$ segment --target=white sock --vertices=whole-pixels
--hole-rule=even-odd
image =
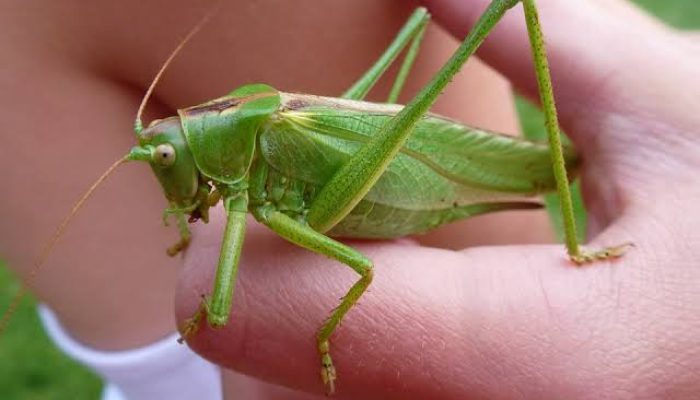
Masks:
[[[156,400],[160,399],[177,400],[222,400],[221,375],[218,367],[199,357],[186,346],[177,343],[178,333],[149,345],[129,350],[111,352],[92,349],[77,342],[65,330],[54,313],[47,306],[41,305],[38,310],[39,315],[46,331],[58,348],[74,359],[90,368],[105,380],[106,386],[102,400]]]

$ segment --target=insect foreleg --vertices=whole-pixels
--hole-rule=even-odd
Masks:
[[[187,221],[184,213],[176,213],[176,221],[180,237],[179,241],[167,249],[166,252],[171,257],[176,255],[187,248],[190,242],[191,238],[191,234],[189,229],[187,225]]]
[[[255,211],[257,219],[285,239],[304,248],[337,260],[349,266],[362,277],[354,284],[343,298],[340,304],[332,313],[318,332],[317,338],[318,348],[321,358],[321,376],[329,394],[334,391],[334,381],[336,377],[336,372],[330,355],[329,339],[345,315],[363,294],[372,281],[373,277],[373,265],[371,261],[356,250],[324,235],[314,230],[308,226],[268,206],[264,206]]]
[[[410,70],[416,57],[425,29],[430,18],[429,14],[425,8],[418,8],[409,18],[394,40],[370,69],[349,89],[341,96],[344,98],[358,100],[362,100],[385,72],[393,63],[409,42],[413,42],[405,58],[391,93],[397,97]]]
[[[227,218],[213,290],[211,296],[203,298],[199,309],[195,315],[187,321],[182,330],[183,338],[195,333],[200,322],[205,315],[210,326],[215,327],[223,327],[228,321],[231,309],[234,289],[245,232],[248,201],[247,192],[243,191],[224,197],[224,204]]]
[[[545,115],[545,122],[552,159],[552,166],[557,186],[558,195],[560,199],[565,235],[565,240],[568,253],[571,260],[578,264],[621,256],[630,244],[625,244],[591,252],[585,252],[581,250],[577,238],[571,191],[567,175],[561,141],[561,136],[548,63],[543,37],[535,4],[535,0],[522,0],[524,8],[525,16],[533,57],[538,84],[541,104]]]
[[[343,165],[325,185],[314,200],[307,216],[309,224],[315,229],[321,232],[326,232],[344,218],[367,193],[376,182],[406,141],[414,126],[425,114],[446,86],[467,60],[476,50],[509,8],[517,4],[518,0],[493,0],[467,37],[454,54],[431,81],[416,97],[393,118],[385,124],[377,134],[354,154],[347,163]]]

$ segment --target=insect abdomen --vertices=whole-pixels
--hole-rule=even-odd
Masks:
[[[420,120],[408,141],[377,182],[352,212],[331,231],[331,235],[373,238],[395,237],[429,230],[453,220],[490,211],[517,208],[532,208],[538,205],[519,201],[525,196],[530,196],[554,189],[554,182],[547,145],[467,127],[439,116],[431,115]],[[270,172],[285,178],[285,188],[297,181],[303,183],[304,210],[311,206],[315,195],[351,155],[381,130],[383,124],[400,110],[400,106],[379,104],[283,93],[280,111],[273,117],[259,136],[258,156],[269,166]],[[570,152],[567,159],[569,167],[575,166],[575,157]]]
[[[337,225],[329,232],[330,236],[337,237],[379,239],[393,238],[425,232],[450,222],[471,216],[497,210],[539,208],[538,203],[521,202],[481,203],[462,205],[454,203],[441,209],[423,210],[409,209],[382,204],[364,199]],[[262,158],[258,158],[254,164],[251,173],[256,178],[251,181],[251,203],[252,207],[268,204],[272,204],[276,209],[296,219],[303,219],[320,188],[319,186],[285,175],[268,164]]]

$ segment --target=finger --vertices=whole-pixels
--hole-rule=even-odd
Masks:
[[[413,238],[422,245],[439,248],[457,250],[475,246],[490,245],[519,244],[538,244],[551,243],[555,241],[552,225],[547,210],[528,210],[522,211],[514,210],[477,216],[444,225],[425,234],[417,235]]]
[[[670,104],[686,100],[691,104],[698,102],[687,92],[679,93],[688,80],[698,83],[696,64],[687,61],[685,46],[677,46],[678,40],[677,34],[649,18],[646,14],[624,1],[608,0],[577,2],[554,0],[537,1],[551,67],[556,95],[563,124],[576,141],[583,142],[582,134],[593,135],[600,130],[601,119],[606,118],[612,113],[629,113],[646,117],[663,115],[678,116]],[[522,9],[518,6],[509,12],[486,41],[479,55],[514,82],[517,88],[533,98],[538,96]],[[487,0],[424,0],[436,19],[459,38],[464,37],[487,4]],[[660,72],[672,69],[674,74]]]
[[[375,281],[332,338],[332,353],[339,373],[337,398],[503,398],[517,393],[525,397],[544,398],[557,389],[559,394],[589,393],[591,397],[603,390],[590,382],[610,381],[609,369],[618,367],[623,354],[612,354],[615,336],[635,327],[632,320],[622,327],[612,318],[603,318],[595,326],[587,323],[600,313],[623,313],[614,291],[639,270],[624,267],[643,255],[631,254],[614,268],[573,269],[559,247],[503,248],[480,249],[459,253],[410,245],[361,243],[356,246],[376,263]],[[219,331],[204,327],[188,343],[200,354],[221,365],[278,384],[314,393],[323,392],[319,377],[320,364],[315,345],[315,332],[357,277],[348,268],[290,245],[260,229],[253,228],[248,236],[235,295],[231,322]],[[198,306],[199,294],[208,293],[218,253],[216,229],[209,229],[199,237],[207,246],[194,245],[188,257],[188,267],[180,283],[177,299],[179,321],[192,315]],[[641,238],[629,237],[646,247]]]
[[[691,88],[700,87],[700,59],[687,44],[687,39],[657,23],[625,1],[605,0],[578,2],[555,0],[542,0],[537,2],[548,51],[560,119],[564,128],[582,154],[581,176],[586,202],[593,224],[602,229],[628,208],[653,208],[655,190],[662,185],[684,182],[698,170],[697,152],[700,148],[696,131],[700,123],[700,115],[686,110],[700,108],[700,99]],[[537,92],[526,29],[522,11],[519,6],[509,12],[483,45],[482,57],[512,80],[517,87],[534,98]],[[437,19],[458,37],[463,37],[486,6],[487,1],[425,0]]]

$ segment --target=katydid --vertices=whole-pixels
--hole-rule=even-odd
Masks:
[[[172,256],[186,249],[190,239],[187,221],[208,220],[209,209],[221,201],[227,218],[213,291],[201,301],[200,308],[181,329],[183,339],[195,334],[204,320],[214,329],[228,324],[236,278],[245,233],[247,213],[290,242],[348,265],[360,276],[317,333],[317,346],[321,362],[321,378],[329,393],[335,390],[336,371],[331,358],[329,340],[341,321],[370,285],[373,275],[373,262],[356,250],[332,238],[336,237],[391,238],[420,233],[462,218],[500,210],[540,208],[540,204],[520,199],[556,189],[561,200],[567,251],[574,264],[621,256],[628,245],[624,244],[593,252],[582,251],[576,238],[568,175],[574,172],[578,160],[573,150],[562,146],[543,40],[534,0],[493,0],[459,48],[430,82],[406,106],[394,105],[418,52],[430,14],[422,7],[416,10],[378,61],[340,99],[282,92],[263,84],[246,85],[210,102],[178,110],[178,115],[153,122],[144,130],[140,116],[155,85],[171,60],[202,24],[193,29],[166,61],[151,85],[137,113],[135,127],[138,143],[117,165],[127,161],[148,161],[170,204],[163,217],[174,216],[182,238],[167,251]],[[507,11],[519,2],[523,4],[550,144],[546,145],[472,128],[428,112],[437,97]],[[370,103],[362,100],[404,49],[408,48],[387,103]],[[40,257],[39,266],[78,207],[91,195],[96,183],[79,202]],[[98,184],[117,166],[101,177]]]

